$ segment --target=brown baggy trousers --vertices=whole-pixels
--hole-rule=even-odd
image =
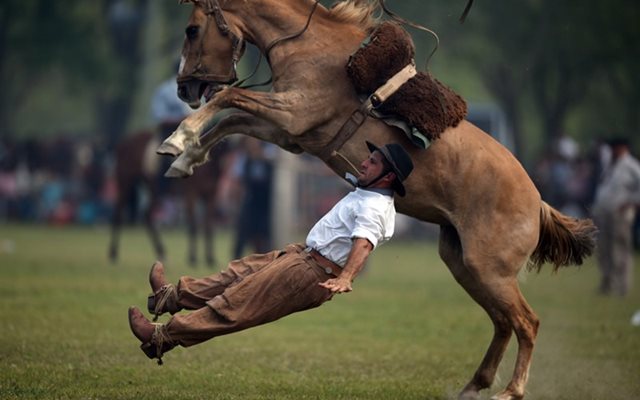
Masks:
[[[178,305],[183,309],[197,310],[184,315],[175,314],[164,326],[164,332],[171,343],[187,347],[200,343],[209,339],[273,321],[290,314],[316,307],[332,298],[332,293],[318,284],[332,278],[305,250],[305,245],[295,244],[269,253],[249,256],[230,262],[225,271],[203,278],[182,277],[177,287]]]

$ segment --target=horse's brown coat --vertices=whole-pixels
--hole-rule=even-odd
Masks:
[[[476,399],[480,390],[491,386],[512,333],[517,335],[518,351],[513,376],[505,389],[493,398],[501,400],[523,398],[539,321],[519,290],[517,274],[531,257],[534,263],[550,262],[558,266],[581,262],[593,251],[595,226],[588,220],[576,220],[562,215],[544,202],[522,166],[506,148],[466,120],[446,129],[426,151],[413,147],[407,138],[382,122],[367,117],[361,128],[336,152],[327,154],[323,160],[340,176],[368,155],[365,139],[379,145],[395,141],[408,149],[416,168],[405,182],[407,196],[395,200],[399,212],[440,225],[439,253],[456,280],[488,314],[494,326],[494,335],[486,354],[472,378],[458,396],[462,399]],[[205,162],[208,150],[230,134],[241,133],[272,142],[292,152],[306,152],[319,156],[344,122],[359,105],[357,92],[350,82],[344,66],[375,24],[376,3],[364,0],[346,0],[329,9],[319,6],[304,34],[278,44],[268,54],[274,82],[272,92],[258,92],[235,87],[224,87],[204,106],[185,120],[158,151],[179,155],[168,174],[176,176],[188,176],[198,164]],[[314,2],[310,0],[219,0],[224,16],[233,32],[265,52],[273,41],[297,31],[304,26]],[[181,81],[185,101],[195,104],[202,80],[184,75],[198,62],[204,62],[211,73],[226,73],[232,54],[229,39],[218,30],[212,16],[205,13],[202,4],[218,0],[197,0],[188,24],[198,29],[198,35],[185,40]],[[216,113],[227,108],[240,109],[216,124]]]

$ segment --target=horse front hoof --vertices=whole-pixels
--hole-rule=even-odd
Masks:
[[[168,178],[186,178],[192,175],[193,171],[187,171],[171,166],[166,172],[164,176]]]
[[[171,143],[165,142],[163,142],[158,148],[156,151],[157,154],[162,155],[168,155],[176,157],[180,155],[183,151],[175,145]]]

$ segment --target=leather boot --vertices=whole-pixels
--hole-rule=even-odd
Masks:
[[[170,312],[172,315],[179,311],[180,307],[178,305],[177,292],[175,286],[167,282],[164,273],[164,266],[160,261],[156,261],[152,266],[149,275],[149,282],[153,293],[148,296],[147,308],[154,316],[153,321],[157,320],[158,316],[166,312]]]
[[[137,307],[130,307],[128,311],[128,316],[130,328],[132,332],[142,343],[140,347],[147,357],[151,359],[158,359],[158,364],[163,365],[162,357],[164,353],[176,346],[170,339],[164,330],[163,325],[150,322]]]

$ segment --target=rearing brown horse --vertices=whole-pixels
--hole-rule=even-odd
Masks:
[[[374,16],[380,4],[365,0],[349,0],[338,2],[328,9],[311,0],[190,0],[194,7],[187,26],[179,78],[179,95],[196,109],[202,94],[210,101],[186,119],[157,151],[179,156],[167,173],[170,177],[191,175],[194,167],[204,162],[209,149],[229,134],[241,133],[274,143],[294,153],[307,152],[320,158],[340,176],[352,171],[350,165],[367,156],[366,140],[379,144],[398,142],[409,150],[416,168],[406,182],[407,196],[396,200],[398,212],[440,225],[439,253],[456,280],[491,318],[495,331],[487,352],[475,374],[458,396],[462,399],[477,399],[480,390],[490,387],[511,336],[515,332],[518,343],[516,366],[512,377],[506,388],[492,398],[501,400],[521,399],[524,395],[539,319],[524,299],[518,285],[517,273],[527,262],[536,269],[548,261],[556,267],[580,263],[593,251],[595,226],[590,221],[567,218],[543,201],[524,169],[511,153],[491,137],[466,120],[448,128],[425,151],[414,146],[399,131],[370,116],[345,144],[332,139],[361,103],[345,71],[347,61],[378,22]],[[235,64],[242,55],[244,40],[259,48],[269,61],[273,76],[273,89],[267,93],[229,86],[235,79]],[[219,111],[229,108],[239,109],[216,124],[213,120]]]

